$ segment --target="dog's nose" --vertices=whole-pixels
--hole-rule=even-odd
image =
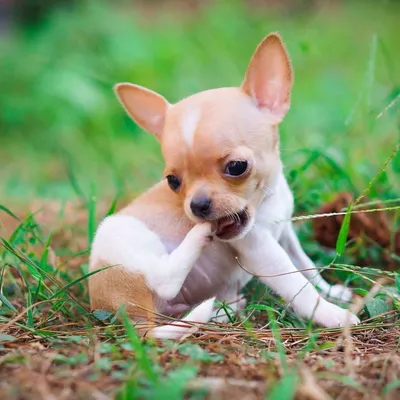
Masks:
[[[197,197],[199,198],[194,198],[191,202],[190,207],[193,214],[197,217],[202,218],[206,218],[211,212],[211,199],[207,197]]]

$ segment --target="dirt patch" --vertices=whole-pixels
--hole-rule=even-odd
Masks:
[[[337,398],[342,399],[380,399],[386,393],[386,399],[397,399],[400,395],[400,387],[394,384],[400,379],[400,355],[398,351],[398,340],[400,329],[397,325],[377,327],[357,327],[352,331],[350,352],[346,351],[347,342],[341,340],[341,332],[322,332],[309,351],[305,350],[310,339],[304,331],[283,329],[281,333],[288,370],[295,368],[298,373],[297,399]],[[44,342],[24,332],[11,328],[10,332],[19,340],[5,345],[0,360],[0,385],[4,399],[111,399],[123,384],[127,375],[121,373],[126,370],[124,363],[134,360],[134,353],[120,348],[118,354],[108,354],[109,363],[105,370],[100,361],[105,354],[98,345],[105,340],[102,333],[100,338],[94,330],[81,343],[69,344]],[[196,365],[199,369],[198,377],[187,383],[188,393],[205,387],[209,390],[208,399],[263,399],[267,390],[282,376],[284,368],[270,331],[254,331],[259,340],[250,341],[246,334],[231,336],[227,334],[217,340],[215,333],[206,331],[200,337],[187,340],[198,345],[212,354],[222,355],[222,360],[209,363],[195,361],[179,353],[176,345],[166,347],[154,359],[166,372],[186,363]]]

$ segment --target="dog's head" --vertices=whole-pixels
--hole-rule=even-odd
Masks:
[[[241,86],[237,88],[222,88],[201,92],[172,105],[162,96],[148,89],[128,83],[116,84],[115,91],[125,109],[138,125],[155,136],[160,141],[165,162],[165,176],[172,191],[181,198],[184,209],[188,217],[195,222],[215,221],[217,238],[227,241],[242,237],[251,229],[258,206],[266,194],[280,167],[279,146],[277,127],[289,109],[292,80],[291,64],[279,34],[270,34],[260,43],[251,60]]]

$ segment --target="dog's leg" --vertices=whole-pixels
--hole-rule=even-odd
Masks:
[[[308,281],[304,275],[300,274],[285,251],[272,236],[268,230],[261,227],[256,227],[243,239],[235,242],[235,246],[239,253],[239,258],[246,270],[258,277],[262,281],[285,299],[293,308],[297,314],[306,318],[312,319],[318,324],[328,327],[336,327],[343,326],[347,324],[356,324],[360,321],[355,315],[329,302],[320,296],[314,286]]]
[[[345,302],[349,302],[352,297],[352,293],[350,289],[340,284],[335,285],[331,285],[323,279],[315,265],[312,261],[306,254],[302,248],[292,224],[289,224],[283,233],[280,243],[283,248],[288,254],[293,263],[302,273],[305,277],[321,290],[323,294],[329,297],[338,299]]]
[[[158,261],[155,272],[147,275],[149,285],[162,299],[169,300],[173,299],[179,292],[187,276],[192,269],[199,257],[203,249],[211,240],[211,225],[206,223],[196,225],[191,229],[182,242],[172,253],[163,255]]]
[[[204,248],[210,240],[211,230],[211,223],[196,224],[188,233],[182,242],[172,253],[168,254],[166,249],[159,237],[142,223],[133,217],[122,215],[114,215],[105,219],[99,227],[92,245],[91,260],[91,265],[95,264],[96,260],[102,260],[103,264],[123,266],[129,272],[142,274],[145,278],[149,289],[156,293],[159,297],[165,300],[173,299],[179,292],[185,280]]]

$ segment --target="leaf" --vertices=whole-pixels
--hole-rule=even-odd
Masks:
[[[196,377],[198,369],[196,367],[184,365],[184,366],[168,372],[166,377],[162,379],[160,383],[151,391],[151,395],[147,398],[158,399],[181,399],[185,398],[184,395],[188,382],[192,380]]]
[[[155,371],[154,364],[153,360],[150,359],[146,352],[146,346],[142,342],[138,334],[134,328],[131,321],[125,311],[123,314],[123,323],[125,327],[126,333],[131,345],[135,352],[136,361],[138,366],[143,372],[151,382],[154,386],[156,384],[159,378]]]
[[[107,269],[113,267],[111,266],[106,266],[104,267],[90,272],[70,282],[66,285],[62,287],[55,293],[50,297],[50,299],[54,299],[58,297],[63,293],[65,292],[68,294],[67,290],[71,287],[83,280],[84,280],[93,275]],[[82,309],[85,311],[84,307]]]
[[[400,152],[399,150],[393,158],[392,163],[392,168],[395,173],[400,174]]]
[[[38,266],[33,266],[29,264],[27,264],[27,268],[29,272],[30,275],[38,282],[42,281],[43,279],[41,272]]]
[[[0,204],[0,210],[1,210],[5,212],[13,218],[17,220],[18,222],[19,220],[19,218],[7,208],[4,206]]]
[[[210,363],[223,361],[224,357],[219,354],[211,353],[203,349],[200,345],[187,342],[182,344],[178,348],[178,350],[181,355],[188,356],[194,360],[201,361],[205,363]]]
[[[111,360],[110,358],[106,357],[100,357],[95,363],[95,368],[98,369],[105,371],[110,371],[112,367]]]
[[[246,306],[246,311],[251,310],[256,310],[263,311],[272,312],[276,314],[280,315],[280,311],[272,307],[262,304],[250,304]]]
[[[383,389],[382,393],[383,395],[387,395],[390,392],[398,388],[400,388],[400,379],[397,379],[387,384]]]
[[[116,196],[110,206],[106,214],[106,217],[111,215],[115,213],[117,205],[119,199],[118,196]]]
[[[371,319],[372,318],[378,316],[388,311],[388,306],[386,302],[383,299],[379,298],[374,298],[367,302],[367,303],[365,307]]]
[[[49,250],[52,238],[52,236],[50,235],[47,240],[40,260],[40,269],[43,270],[48,271],[48,260]]]
[[[288,371],[287,360],[285,348],[282,342],[282,341],[277,323],[274,314],[270,311],[268,311],[268,319],[270,323],[271,327],[271,331],[276,343],[277,351],[279,355],[281,363],[282,369],[286,374]]]
[[[350,204],[345,215],[341,226],[336,244],[336,252],[338,256],[342,255],[346,245],[349,229],[350,225],[350,221],[352,208],[352,204]]]
[[[107,310],[96,310],[92,313],[98,320],[103,321],[104,321],[110,318],[113,314],[113,313]]]
[[[219,306],[220,307],[216,314],[216,316],[218,316],[224,314],[228,319],[230,323],[233,323],[234,321],[234,317],[231,316],[235,314],[233,308],[228,305],[227,305],[224,303],[220,303]],[[222,313],[221,311],[222,309]]]
[[[14,312],[17,312],[17,310],[7,298],[0,292],[0,308],[3,303],[7,308],[8,308]]]
[[[118,317],[124,312],[125,312],[126,306],[124,303],[117,311],[113,317],[111,318],[110,323],[113,324],[116,322]]]
[[[28,324],[30,328],[33,328],[34,326],[34,319],[32,303],[32,292],[30,287],[28,285],[27,290],[27,308]]]
[[[17,340],[17,338],[11,335],[0,333],[0,343],[9,342],[11,342]]]
[[[396,273],[395,276],[395,281],[397,292],[400,296],[400,274],[398,273]]]
[[[270,400],[290,400],[294,399],[297,387],[298,379],[298,375],[292,371],[284,375],[283,378],[273,385],[267,397]]]
[[[52,357],[54,361],[60,364],[66,365],[83,364],[87,364],[88,362],[88,355],[83,352],[74,356],[66,355],[59,353],[53,355]]]
[[[318,345],[314,346],[313,350],[316,351],[320,351],[335,348],[333,347],[337,346],[337,342],[333,341],[327,341]]]

